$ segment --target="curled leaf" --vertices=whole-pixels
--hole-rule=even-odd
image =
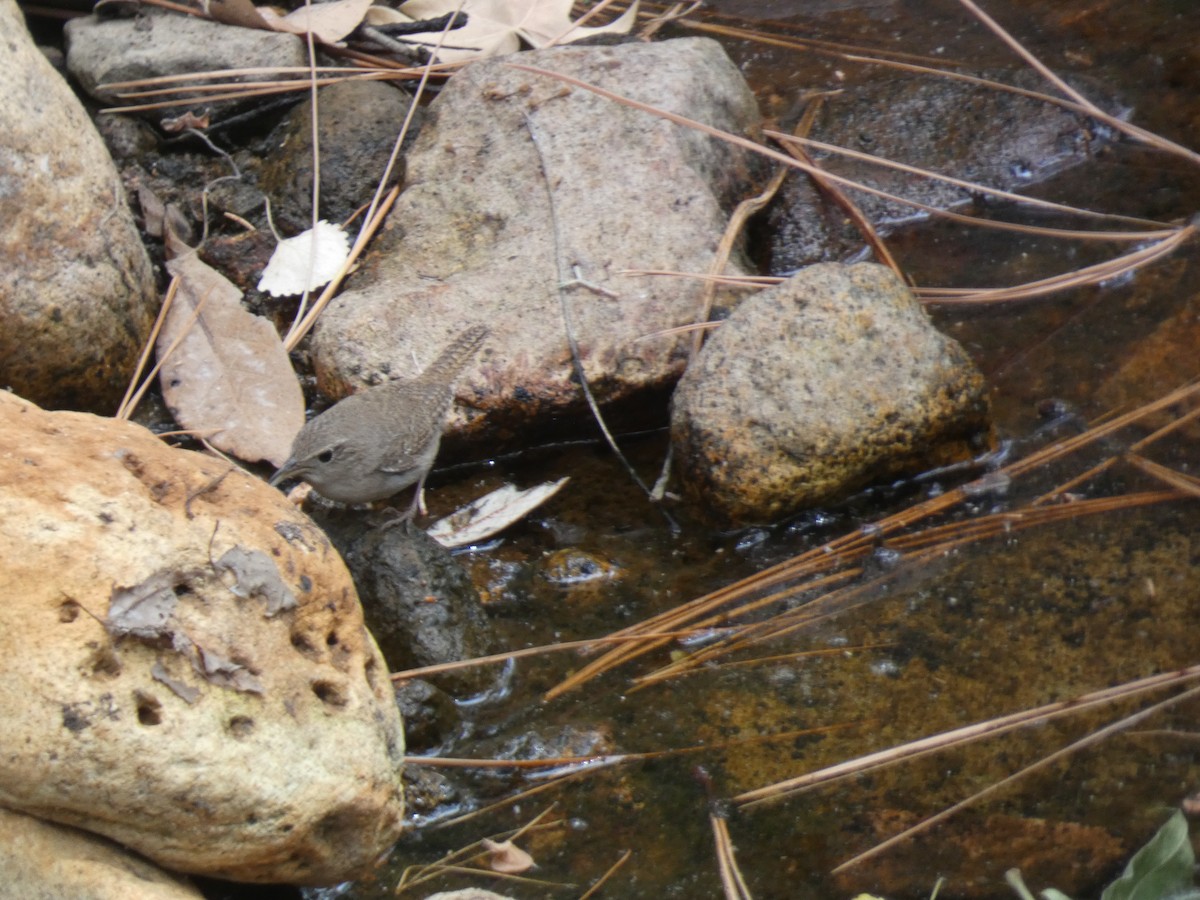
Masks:
[[[569,479],[565,477],[553,482],[548,482],[523,490],[511,485],[506,485],[474,501],[435,523],[426,532],[445,547],[452,548],[476,543],[497,533],[525,516],[558,492]]]
[[[482,839],[481,845],[489,854],[488,866],[494,871],[505,874],[520,874],[533,868],[535,864],[532,857],[526,852],[515,846],[511,841],[497,842],[487,839]]]
[[[616,20],[600,27],[572,26],[571,12],[574,0],[465,0],[461,10],[467,14],[467,26],[455,30],[446,42],[454,46],[440,48],[437,55],[443,63],[511,53],[519,50],[522,41],[535,48],[545,47],[554,42],[565,43],[604,33],[627,34],[635,23],[638,5],[636,1]],[[385,24],[436,18],[459,9],[459,0],[407,0],[399,13],[383,7],[372,7],[365,20],[371,24]],[[431,48],[437,44],[439,35],[407,39]]]

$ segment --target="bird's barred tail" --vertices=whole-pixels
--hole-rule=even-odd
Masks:
[[[489,333],[489,329],[483,325],[475,325],[460,333],[421,374],[420,379],[450,385],[475,354]]]

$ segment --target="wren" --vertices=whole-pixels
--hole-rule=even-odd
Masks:
[[[420,504],[424,482],[434,462],[453,395],[454,382],[488,335],[488,327],[477,325],[462,331],[418,377],[392,381],[346,397],[305,424],[294,439],[290,456],[270,480],[273,487],[290,478],[302,478],[326,498],[343,503],[360,504],[386,499],[415,483],[416,489],[406,518],[412,518]]]

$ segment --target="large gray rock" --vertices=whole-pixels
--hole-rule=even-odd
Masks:
[[[403,806],[398,772],[404,751],[403,734],[385,664],[368,632],[348,572],[322,533],[275,490],[225,461],[168,447],[140,426],[79,413],[48,413],[6,392],[0,394],[0,639],[0,805],[105,835],[169,869],[236,880],[317,884],[337,883],[368,869],[399,834]]]
[[[658,331],[693,322],[701,313],[702,288],[696,281],[623,275],[624,269],[706,270],[733,204],[747,192],[751,163],[747,151],[547,76],[514,70],[511,59],[473,63],[455,75],[430,108],[428,120],[408,160],[408,183],[365,267],[318,321],[312,348],[321,390],[336,398],[385,379],[413,375],[451,338],[471,323],[486,322],[491,328],[487,349],[459,379],[458,396],[475,409],[470,433],[519,440],[533,424],[582,408],[582,394],[572,371],[562,304],[567,304],[587,379],[603,400],[616,402],[667,383],[680,373],[686,336],[655,336]],[[758,107],[739,73],[715,41],[692,38],[656,43],[562,48],[522,54],[518,62],[566,73],[619,93],[738,134],[757,128]],[[615,296],[561,283],[574,278],[577,274]],[[459,412],[450,430],[464,429],[466,416]]]
[[[988,405],[983,378],[959,344],[937,331],[908,289],[887,268],[869,263],[851,266],[830,263],[811,266],[789,280],[748,298],[710,338],[678,386],[673,401],[671,434],[685,491],[725,522],[736,524],[771,522],[803,508],[834,501],[867,484],[915,468],[960,459],[977,450],[988,425]]]
[[[152,323],[156,292],[149,261],[129,212],[118,173],[79,101],[31,40],[14,0],[0,0],[0,31],[5,45],[0,84],[0,259],[0,383],[47,406],[111,411],[119,400]]]
[[[103,19],[94,16],[72,19],[65,27],[68,69],[86,91],[101,102],[112,105],[123,105],[137,101],[123,100],[116,91],[103,87],[107,84],[168,75],[200,74],[228,69],[306,66],[308,61],[304,43],[297,35],[259,29],[238,27],[188,15],[151,11],[135,18]],[[236,100],[210,102],[202,95],[182,94],[154,97],[155,101],[188,97],[196,98],[192,104],[146,114],[153,118],[179,115],[185,108],[198,111],[228,110],[239,104]]]

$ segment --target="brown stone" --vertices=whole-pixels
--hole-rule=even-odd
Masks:
[[[985,382],[961,346],[935,329],[915,298],[890,270],[874,264],[845,265],[829,263],[812,266],[782,284],[764,290],[744,302],[710,338],[677,387],[673,402],[672,441],[686,491],[719,519],[735,524],[775,521],[803,508],[835,501],[868,484],[901,473],[969,457],[979,445],[973,442],[989,427]]]

